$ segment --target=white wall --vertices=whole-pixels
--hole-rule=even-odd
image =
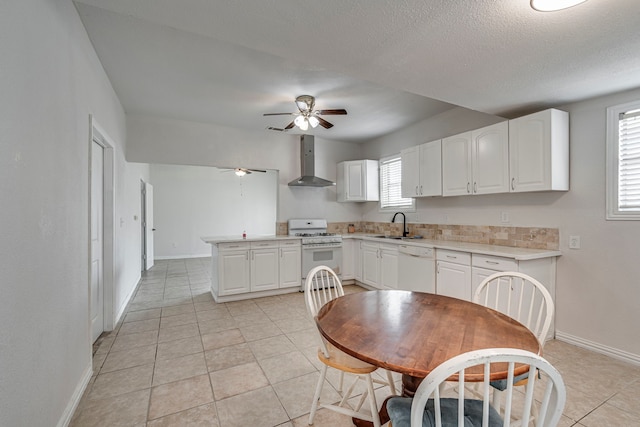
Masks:
[[[277,171],[269,170],[265,173],[255,172],[238,178],[233,171],[209,167],[166,165],[150,165],[150,181],[154,187],[154,250],[156,259],[184,258],[198,256],[210,256],[211,247],[200,239],[204,236],[231,236],[240,237],[245,230],[248,236],[274,235],[276,231],[278,176]]]
[[[318,188],[302,187],[289,187],[287,183],[300,176],[300,157],[299,136],[271,131],[251,132],[215,125],[143,116],[127,115],[127,160],[150,163],[228,167],[241,167],[279,170],[278,222],[284,222],[291,218],[310,217],[323,217],[331,221],[348,221],[361,216],[359,203],[337,203],[335,187]],[[336,175],[336,162],[361,158],[359,144],[326,140],[315,137],[316,175],[335,181]]]
[[[116,169],[116,218],[123,218],[122,226],[118,225],[116,238],[117,300],[134,288],[139,274],[139,256],[134,256],[140,239],[132,217],[137,212],[137,180],[147,172],[144,166],[132,167],[124,162],[125,120],[124,112],[100,64],[71,1],[27,0],[0,3],[0,52],[2,59],[0,86],[0,250],[0,426],[38,426],[62,425],[70,417],[74,402],[91,374],[91,341],[89,336],[88,297],[89,114],[93,114],[115,143]]]
[[[570,112],[570,192],[509,194],[418,199],[417,212],[408,214],[408,220],[415,222],[484,225],[504,225],[500,222],[501,212],[509,212],[511,226],[528,226],[555,227],[560,229],[560,248],[563,254],[558,260],[556,303],[556,327],[560,338],[640,363],[640,264],[637,259],[640,252],[640,221],[605,221],[605,132],[606,110],[609,106],[640,99],[640,89],[578,103],[558,108]],[[466,112],[461,122],[448,112],[395,134],[389,135],[364,146],[364,154],[372,157],[391,154],[403,148],[467,130],[466,121],[474,113]],[[376,203],[368,203],[364,210],[363,219],[377,221],[389,221],[389,215],[379,215]],[[568,250],[568,235],[581,235],[582,249]],[[473,121],[480,127],[491,123],[490,119],[485,123],[477,118]]]

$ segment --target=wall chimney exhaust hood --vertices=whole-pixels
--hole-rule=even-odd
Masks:
[[[291,186],[324,187],[337,185],[334,182],[315,176],[315,168],[314,139],[314,135],[302,135],[300,139],[301,171],[301,176],[287,184]]]

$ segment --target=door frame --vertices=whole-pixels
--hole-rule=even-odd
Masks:
[[[89,229],[88,238],[88,290],[91,286],[91,201],[92,197],[90,184],[91,176],[91,153],[93,141],[101,145],[104,151],[103,180],[103,297],[103,317],[104,331],[112,331],[114,327],[114,321],[115,317],[113,295],[114,295],[115,259],[115,213],[114,190],[114,143],[90,113],[89,118],[90,125],[88,175],[89,183],[88,212],[89,218],[88,225]],[[90,307],[91,295],[88,295],[88,319],[90,327]]]

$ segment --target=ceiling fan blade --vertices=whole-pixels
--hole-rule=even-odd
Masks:
[[[333,125],[333,124],[320,117],[315,117],[318,119],[319,123],[323,128],[328,129],[334,126]]]
[[[327,115],[346,115],[347,111],[344,109],[328,109],[324,110],[320,110],[316,111],[316,114]]]
[[[267,116],[284,115],[294,115],[298,113],[264,113],[263,116]]]
[[[295,122],[293,121],[287,125],[284,129],[286,130],[291,129],[295,126]]]
[[[268,171],[264,170],[250,169],[247,169],[247,171],[256,172],[265,173]]]

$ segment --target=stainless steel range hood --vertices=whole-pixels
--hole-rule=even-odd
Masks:
[[[315,176],[315,168],[314,139],[314,135],[302,135],[300,139],[301,171],[301,177],[289,182],[289,186],[323,187],[336,185],[334,182]]]

